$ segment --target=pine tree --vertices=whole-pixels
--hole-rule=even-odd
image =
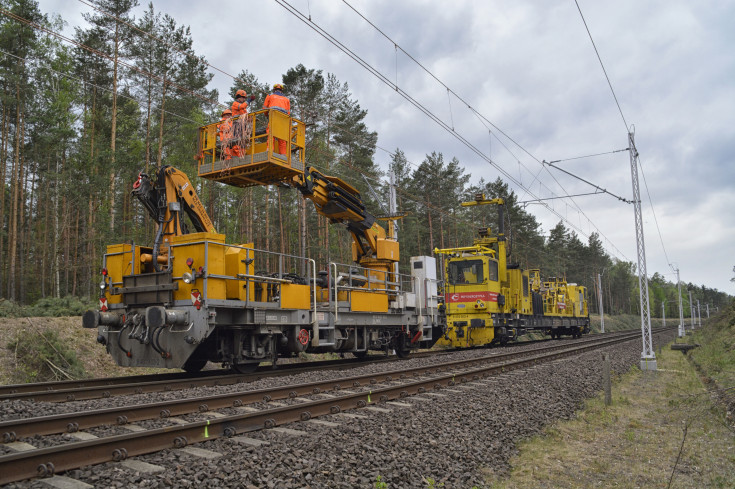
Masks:
[[[134,20],[129,15],[131,10],[138,5],[138,0],[92,0],[97,13],[93,14],[84,14],[84,18],[94,26],[104,43],[104,52],[110,60],[112,75],[112,95],[110,141],[109,193],[110,231],[115,231],[117,183],[116,152],[117,128],[118,92],[119,78],[122,77],[120,59],[126,57],[132,32],[128,25]]]

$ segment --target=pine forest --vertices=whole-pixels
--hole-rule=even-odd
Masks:
[[[638,283],[635,264],[611,258],[595,232],[585,241],[561,222],[546,231],[501,178],[467,174],[460,160],[427,146],[424,160],[415,165],[408,162],[401,148],[394,148],[389,168],[382,169],[374,162],[378,135],[366,125],[367,111],[351,92],[347,83],[316,67],[296,66],[285,69],[280,80],[262,80],[243,67],[226,94],[207,88],[214,74],[206,59],[194,51],[191,30],[151,4],[136,19],[131,13],[138,0],[93,0],[86,28],[77,27],[72,37],[62,35],[64,19],[41,10],[33,0],[0,0],[2,15],[0,22],[0,183],[0,302],[29,305],[46,298],[78,297],[90,301],[97,296],[102,256],[107,244],[127,242],[151,244],[155,226],[130,190],[140,171],[151,174],[162,165],[172,165],[188,174],[218,231],[231,243],[255,242],[256,248],[314,258],[321,270],[330,262],[350,263],[350,237],[341,226],[328,224],[298,192],[284,186],[237,188],[196,178],[197,128],[215,121],[241,87],[254,96],[253,107],[261,107],[272,83],[283,83],[295,117],[307,123],[306,164],[344,179],[359,189],[369,211],[380,216],[382,203],[387,202],[389,170],[395,177],[398,211],[407,215],[398,223],[402,271],[406,274],[409,256],[431,255],[433,249],[470,245],[479,227],[497,228],[497,217],[490,207],[461,207],[461,202],[473,199],[476,192],[505,199],[512,261],[525,268],[540,268],[544,276],[560,276],[589,288],[591,312],[597,312],[596,277],[601,274],[605,313],[638,313]],[[659,318],[665,300],[667,317],[678,315],[677,285],[657,273],[650,278],[651,314]],[[723,306],[729,298],[724,292],[691,283],[682,285],[704,304]],[[685,299],[684,315],[688,317],[690,307]]]

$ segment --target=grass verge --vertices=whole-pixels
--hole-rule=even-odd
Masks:
[[[643,372],[634,367],[613,385],[613,404],[605,407],[602,396],[587,401],[584,409],[573,420],[557,422],[547,428],[544,434],[519,445],[519,453],[511,462],[513,468],[509,478],[501,480],[489,478],[487,483],[494,489],[535,488],[663,488],[735,488],[735,438],[721,405],[715,404],[692,366],[681,353],[664,348],[657,357],[659,371]]]

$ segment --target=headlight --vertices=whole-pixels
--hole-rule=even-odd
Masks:
[[[99,286],[101,290],[105,290],[106,286],[106,284],[104,280],[100,282]]]
[[[193,281],[194,280],[192,274],[188,272],[187,272],[183,274],[182,279],[186,284],[191,284]]]

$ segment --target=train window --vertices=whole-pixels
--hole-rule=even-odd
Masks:
[[[484,282],[483,264],[483,260],[462,260],[460,261],[453,261],[449,263],[448,278],[451,285],[465,284],[479,284]],[[497,274],[497,263],[496,265],[496,276]]]
[[[498,262],[494,260],[488,260],[488,279],[492,281],[498,281]]]
[[[522,284],[524,298],[529,296],[529,277],[525,275],[523,275],[523,286]]]

